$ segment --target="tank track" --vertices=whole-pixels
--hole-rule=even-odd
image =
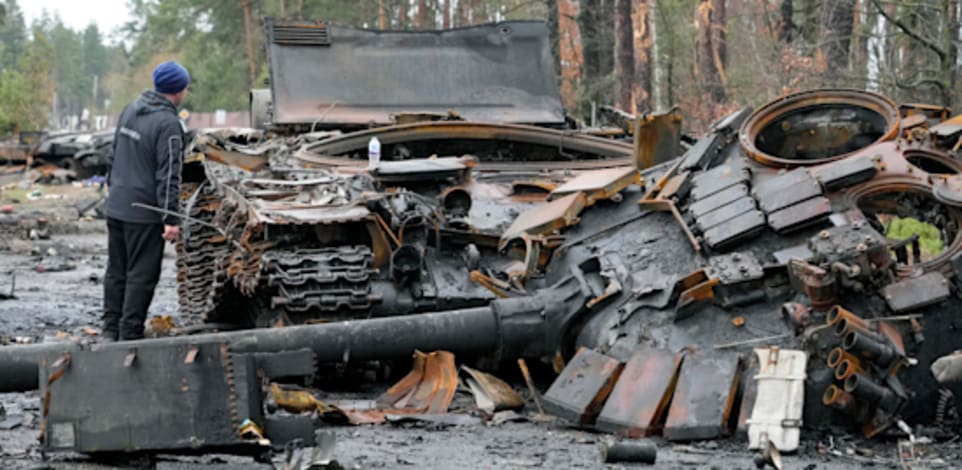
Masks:
[[[217,304],[214,298],[215,281],[222,270],[223,262],[233,250],[229,241],[216,229],[195,223],[190,225],[190,236],[182,236],[175,246],[177,255],[177,280],[180,312],[187,316],[208,320],[210,315],[216,308]],[[228,209],[223,207],[220,195],[209,186],[196,195],[196,200],[187,207],[189,216],[195,219],[211,222],[223,216]]]
[[[329,248],[276,250],[265,253],[263,266],[266,271],[263,276],[271,293],[271,309],[282,308],[293,315],[311,311],[332,312],[364,310],[370,308],[374,300],[371,294],[371,282],[378,272],[373,267],[373,254],[368,246],[340,246]]]

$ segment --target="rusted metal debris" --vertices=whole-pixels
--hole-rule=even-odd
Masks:
[[[108,345],[95,352],[70,343],[0,349],[1,390],[56,389],[71,382],[49,381],[56,368],[37,377],[37,367],[70,352],[75,365],[108,356],[117,370],[134,371],[144,351],[187,353],[192,344],[226,346],[233,365],[244,355],[272,355],[308,348],[315,362],[345,364],[410,356],[415,350],[443,350],[496,363],[521,359],[550,363],[560,375],[545,393],[545,410],[580,426],[629,436],[660,435],[669,440],[713,439],[764,424],[751,419],[774,359],[757,357],[754,349],[806,353],[804,422],[778,426],[792,448],[794,427],[839,424],[868,436],[933,421],[939,388],[927,366],[962,344],[949,327],[962,304],[962,180],[955,117],[917,105],[903,109],[883,96],[854,90],[816,90],[783,97],[756,110],[742,109],[722,119],[684,151],[671,122],[636,121],[636,147],[580,129],[554,129],[511,122],[474,122],[467,113],[432,112],[363,130],[350,127],[350,112],[323,123],[323,131],[282,136],[255,130],[197,133],[185,171],[183,236],[177,246],[180,311],[237,331]],[[444,411],[457,375],[452,361],[440,356],[420,359],[413,372],[384,397],[382,408]],[[279,23],[282,48],[304,39],[298,25]],[[373,136],[382,142],[381,164],[369,168],[365,149]],[[248,434],[272,435],[270,416],[254,416]],[[358,421],[391,413],[342,408],[341,414]],[[220,420],[234,432],[242,423]],[[227,377],[223,366],[206,374]],[[287,431],[312,423],[285,423]],[[84,374],[69,368],[61,377]],[[757,447],[775,449],[771,439]]]

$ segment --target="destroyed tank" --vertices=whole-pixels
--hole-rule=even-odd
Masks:
[[[202,435],[206,446],[261,445],[251,434],[281,445],[292,436],[264,411],[263,378],[310,377],[318,365],[407,358],[415,351],[449,350],[461,361],[497,365],[520,358],[540,360],[559,374],[544,396],[545,410],[586,428],[630,436],[660,435],[671,441],[712,439],[743,431],[751,448],[798,449],[801,427],[817,430],[834,425],[871,437],[920,424],[944,424],[954,399],[962,398],[959,367],[962,258],[962,162],[958,154],[962,118],[939,106],[897,104],[875,93],[843,89],[808,90],[726,115],[695,140],[682,135],[682,117],[676,110],[626,117],[622,132],[572,129],[560,108],[543,24],[514,22],[437,32],[379,32],[300,22],[267,22],[272,88],[266,129],[196,131],[184,170],[184,217],[177,251],[181,313],[203,317],[211,333],[91,346],[57,343],[0,348],[0,392],[40,388],[45,400],[45,449],[130,450],[134,439],[160,450],[194,445],[197,435],[183,436],[199,412],[220,425]],[[143,390],[155,386],[157,401],[129,403],[143,419],[131,429],[98,424],[115,422],[130,409],[94,401],[118,389]],[[420,46],[439,48],[436,67],[398,67],[416,62]],[[382,162],[370,169],[365,151],[374,136],[382,143]],[[332,95],[354,83],[368,94]],[[297,67],[326,62],[336,65],[296,73]]]
[[[369,31],[318,22],[266,21],[271,89],[252,92],[252,114],[257,130],[197,132],[185,171],[184,206],[190,217],[178,249],[180,310],[202,316],[213,325],[251,327],[432,311],[481,306],[509,292],[521,293],[532,259],[508,263],[499,255],[522,240],[504,241],[502,235],[519,213],[543,200],[575,172],[620,167],[626,181],[639,178],[624,171],[632,157],[632,145],[589,131],[572,129],[560,102],[547,27],[541,22],[515,21],[442,31]],[[367,147],[373,137],[382,143],[382,163],[367,171]]]
[[[222,358],[229,387],[235,387],[234,361],[285,362],[270,354],[299,356],[298,375],[318,364],[408,357],[414,350],[448,349],[461,359],[486,358],[489,365],[519,358],[538,358],[561,374],[544,396],[547,410],[582,426],[633,436],[659,434],[670,440],[712,439],[742,430],[755,448],[771,441],[780,450],[795,450],[800,428],[839,424],[868,436],[944,420],[952,397],[962,397],[958,383],[937,381],[931,366],[962,345],[957,331],[962,243],[962,164],[957,153],[962,119],[937,106],[899,105],[876,93],[828,88],[784,96],[755,110],[746,107],[721,119],[696,140],[682,136],[682,118],[677,111],[626,117],[622,132],[572,128],[560,107],[543,23],[511,22],[438,32],[377,32],[317,23],[267,22],[271,88],[265,129],[195,131],[184,172],[184,217],[178,250],[178,284],[182,314],[200,316],[213,333],[103,346],[94,352],[60,344],[0,349],[6,391],[52,386],[71,357],[123,357],[127,368],[140,355],[166,363],[173,356]],[[381,164],[369,168],[365,149],[375,136],[382,144]],[[438,48],[437,63],[414,67],[425,47]],[[253,376],[245,376],[252,391],[260,388]],[[259,393],[244,396],[258,409]]]
[[[65,435],[106,438],[80,419],[87,409],[57,397],[108,397],[110,388],[139,389],[155,383],[165,404],[137,410],[144,415],[191,421],[199,409],[225,423],[208,436],[209,445],[260,445],[234,430],[262,426],[272,444],[291,438],[264,410],[263,377],[310,376],[317,364],[346,364],[409,357],[415,351],[448,350],[464,364],[480,358],[490,366],[519,358],[540,359],[559,374],[543,397],[545,410],[583,427],[630,436],[660,435],[671,442],[713,439],[743,431],[752,449],[798,450],[802,426],[813,431],[835,426],[870,437],[891,432],[910,433],[915,425],[946,424],[959,390],[960,309],[962,166],[955,149],[962,134],[961,118],[938,106],[898,105],[881,95],[857,90],[827,89],[790,94],[754,110],[745,108],[723,118],[692,143],[680,137],[681,120],[676,111],[633,118],[633,146],[580,133],[523,125],[444,121],[396,125],[334,135],[329,132],[272,138],[257,132],[204,132],[195,139],[194,189],[188,193],[180,254],[182,286],[189,294],[202,276],[213,272],[203,313],[218,332],[95,346],[59,343],[0,348],[1,392],[37,388],[54,404],[44,429],[54,437],[66,423],[82,422]],[[396,159],[408,142],[442,146],[480,140],[496,146],[518,143],[580,157],[569,161],[503,161],[484,154]],[[65,444],[51,436],[44,448],[89,451],[131,448],[125,437],[95,448],[86,437]],[[357,156],[372,135],[385,142],[387,160],[372,170]],[[181,411],[179,395],[199,393],[209,402],[191,401]],[[224,331],[260,323],[304,325]],[[191,442],[172,429],[173,447]],[[198,383],[182,389],[173,376]],[[548,145],[531,136],[554,136]]]

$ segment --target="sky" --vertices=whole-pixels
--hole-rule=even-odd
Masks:
[[[109,34],[130,19],[127,6],[126,0],[19,0],[18,4],[24,13],[25,19],[28,25],[35,19],[39,17],[44,9],[51,13],[58,13],[64,23],[73,29],[82,29],[92,22],[97,24],[102,33]]]

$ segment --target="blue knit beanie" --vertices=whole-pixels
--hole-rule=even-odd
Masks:
[[[188,87],[190,82],[190,78],[187,70],[179,64],[173,61],[169,61],[159,64],[154,70],[152,76],[155,89],[158,93],[171,94],[176,94]]]

